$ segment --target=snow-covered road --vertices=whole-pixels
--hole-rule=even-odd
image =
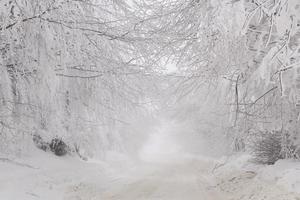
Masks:
[[[181,160],[177,160],[161,163],[154,163],[143,166],[131,171],[125,179],[121,180],[115,185],[104,192],[102,199],[121,200],[182,200],[186,199],[191,200],[197,199],[214,200],[222,199],[214,189],[213,191],[213,184],[211,179],[208,175],[207,170],[212,169],[204,161],[200,161],[192,158],[185,158]]]
[[[40,154],[38,159],[33,159],[14,161],[8,160],[0,162],[0,199],[7,200],[32,200],[37,199],[52,200],[141,200],[145,199],[150,200],[160,199],[163,200],[191,200],[196,199],[215,200],[222,199],[213,189],[213,183],[208,175],[207,170],[211,169],[210,162],[202,161],[190,157],[171,160],[167,162],[140,163],[138,164],[117,167],[113,169],[103,163],[87,163],[71,158],[64,159],[53,157],[43,159]]]
[[[203,199],[208,200],[218,200],[222,199],[214,188],[214,184],[211,175],[211,170],[214,166],[214,161],[207,159],[194,156],[184,150],[184,146],[177,137],[178,129],[175,132],[174,126],[161,127],[157,132],[150,135],[144,146],[140,151],[138,161],[132,162],[128,159],[111,154],[106,156],[112,161],[108,162],[85,162],[73,157],[57,157],[51,154],[43,152],[37,150],[33,156],[19,160],[8,160],[0,163],[0,199],[11,200],[29,200],[33,199],[52,200],[142,200],[195,200]]]
[[[242,156],[235,158],[223,165],[221,160],[210,157],[201,156],[199,152],[195,151],[200,144],[196,143],[199,139],[193,136],[184,138],[178,136],[179,129],[172,125],[161,129],[150,136],[139,153],[139,159],[134,161],[121,154],[109,153],[106,161],[83,161],[78,158],[69,156],[61,157],[37,150],[28,157],[16,158],[10,158],[0,155],[0,200],[127,200],[300,200],[300,195],[276,184],[281,179],[279,175],[266,181],[260,178],[257,170],[241,167],[248,161]]]
[[[150,134],[147,141],[144,145],[139,154],[141,161],[135,165],[135,167],[125,172],[125,176],[117,181],[110,187],[106,188],[105,192],[101,195],[101,199],[114,200],[197,200],[201,199],[206,200],[217,200],[222,199],[215,189],[211,171],[215,164],[214,160],[198,156],[189,152],[193,147],[194,143],[199,140],[198,147],[200,142],[200,138],[195,138],[198,136],[192,133],[182,136],[183,131],[188,132],[177,125],[166,121],[158,130]]]
[[[110,165],[105,163],[85,162],[79,160],[71,157],[63,158],[48,155],[44,154],[30,159],[14,161],[1,159],[0,164],[0,200],[7,200],[116,200],[206,200],[300,200],[299,194],[289,192],[284,188],[277,185],[272,181],[267,182],[257,178],[257,174],[254,172],[236,169],[232,167],[225,166],[212,173],[212,170],[215,166],[216,162],[207,158],[184,155],[171,158],[164,161],[158,162],[125,163],[121,162]]]

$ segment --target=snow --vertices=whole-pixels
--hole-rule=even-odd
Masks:
[[[1,173],[0,184],[0,199],[11,200],[21,199],[25,200],[38,199],[51,200],[55,199],[58,200],[63,199],[67,200],[84,199],[86,200],[93,199],[183,199],[187,196],[190,199],[198,199],[200,195],[209,199],[215,199],[217,194],[211,192],[206,190],[211,184],[208,176],[199,172],[207,170],[211,164],[210,161],[204,161],[193,157],[183,156],[179,159],[174,160],[170,159],[162,163],[153,162],[147,163],[142,162],[135,165],[128,164],[124,158],[126,157],[112,155],[112,160],[104,162],[93,160],[85,162],[73,157],[59,157],[43,152],[35,152],[35,155],[23,159],[1,158],[1,162],[0,169]]]
[[[39,199],[51,200],[56,199],[64,199],[73,192],[69,191],[76,185],[81,185],[83,181],[85,186],[95,181],[99,184],[96,185],[101,188],[102,183],[106,178],[103,173],[104,170],[107,171],[107,166],[98,164],[85,163],[77,159],[70,157],[59,157],[43,152],[36,152],[34,156],[20,159],[12,158],[1,158],[1,162],[0,167],[1,171],[0,184],[0,199],[11,200],[22,199],[24,200]]]
[[[259,171],[259,177],[264,180],[268,181],[272,183],[275,183],[280,186],[283,187],[289,191],[294,193],[298,193],[300,196],[300,163],[296,161],[292,160],[279,160],[273,165],[265,167],[260,170]]]
[[[29,200],[33,199],[54,200],[140,200],[144,199],[179,200],[187,199],[226,200],[300,200],[300,163],[293,160],[281,160],[270,166],[258,165],[251,162],[252,157],[245,152],[232,154],[231,148],[247,151],[254,142],[253,138],[263,132],[276,132],[279,126],[284,134],[281,147],[292,150],[300,147],[299,130],[300,72],[299,68],[300,52],[300,7],[299,0],[257,1],[226,0],[154,1],[120,1],[110,0],[99,3],[95,1],[17,1],[5,0],[0,2],[0,122],[0,200]],[[31,141],[34,134],[46,144],[55,138],[60,137],[72,152],[75,148],[82,160],[74,154],[60,157],[37,149]]]
[[[274,166],[264,167],[255,167],[247,161],[250,156],[244,155],[229,159],[224,157],[218,161],[214,159],[206,157],[187,154],[180,154],[175,158],[174,156],[162,162],[158,162],[158,158],[155,162],[141,162],[134,165],[126,165],[122,167],[115,163],[92,160],[88,162],[84,162],[78,159],[70,157],[61,158],[45,153],[38,153],[33,157],[29,157],[25,159],[11,160],[6,160],[2,157],[0,168],[1,173],[0,184],[0,199],[11,200],[15,200],[19,199],[26,200],[42,199],[49,200],[92,200],[96,199],[115,200],[133,200],[131,199],[146,200],[181,200],[186,199],[190,200],[202,198],[208,200],[251,199],[257,200],[266,199],[285,200],[298,199],[300,195],[295,194],[299,189],[299,168],[295,168],[296,163],[292,161],[277,162]],[[220,164],[227,160],[225,166]]]
[[[0,199],[11,200],[32,200],[36,199],[51,200],[94,200],[98,199],[109,200],[191,200],[201,198],[207,200],[232,200],[236,199],[269,200],[288,200],[300,198],[299,187],[300,164],[294,161],[279,161],[273,166],[262,166],[251,163],[251,156],[244,154],[237,154],[233,156],[217,158],[205,155],[205,148],[194,151],[196,147],[188,148],[187,143],[192,143],[188,135],[193,133],[186,130],[185,138],[179,135],[181,125],[165,121],[160,127],[154,128],[152,133],[140,151],[140,160],[132,160],[127,155],[111,151],[107,153],[104,160],[91,159],[84,161],[72,156],[58,157],[50,153],[37,150],[30,155],[16,158],[0,156]]]
[[[299,184],[299,174],[295,173],[298,167],[296,162],[287,164],[288,161],[278,161],[275,165],[271,166],[257,165],[251,162],[251,156],[247,154],[237,154],[239,155],[232,156],[222,160],[220,162],[214,170],[215,177],[217,177],[217,188],[226,194],[229,199],[241,199],[262,200],[260,199],[269,200],[283,200],[300,199],[300,189],[295,185]],[[291,166],[289,170],[285,171],[287,166]],[[293,187],[293,191],[288,187],[289,185]],[[291,178],[292,175],[295,178]],[[291,173],[286,173],[288,171]]]

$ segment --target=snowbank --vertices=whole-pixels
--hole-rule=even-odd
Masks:
[[[288,160],[279,161],[274,165],[267,166],[263,165],[257,165],[251,162],[251,156],[243,154],[239,154],[231,157],[220,160],[213,170],[213,172],[217,180],[216,188],[227,195],[229,199],[258,200],[283,200],[300,199],[300,163],[295,161],[286,161]]]
[[[258,177],[262,179],[271,183],[273,182],[280,186],[285,188],[286,189],[291,192],[298,193],[300,196],[300,162],[298,161],[299,162],[292,160],[279,160],[273,165],[262,167],[258,172]]]
[[[114,178],[115,179],[122,175],[121,170],[125,167],[127,168],[129,165],[127,161],[124,157],[111,153],[109,154],[110,160],[106,162],[90,160],[88,162],[80,160],[79,158],[69,156],[59,157],[52,154],[37,150],[30,156],[20,158],[6,157],[0,154],[0,200],[32,200],[36,199],[51,200],[75,200],[79,196],[85,199],[91,199],[106,188]]]

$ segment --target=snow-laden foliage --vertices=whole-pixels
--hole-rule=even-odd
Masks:
[[[233,147],[241,151],[250,141],[251,133],[268,130],[273,131],[287,132],[292,136],[295,143],[299,144],[298,138],[299,126],[299,64],[300,54],[299,48],[300,38],[300,3],[296,0],[285,1],[281,0],[253,1],[247,0],[229,1],[214,0],[208,1],[178,1],[143,1],[150,17],[148,21],[142,23],[150,29],[150,33],[162,44],[158,52],[166,58],[168,65],[176,65],[178,70],[169,75],[171,84],[175,88],[170,94],[174,98],[168,102],[177,103],[185,98],[184,102],[197,108],[193,112],[198,112],[198,117],[202,119],[201,106],[212,108],[211,112],[222,111],[219,115],[225,116],[230,119],[225,132],[230,134],[233,141]],[[219,99],[213,107],[211,100],[208,104],[202,101],[200,96],[209,96],[209,99]],[[207,121],[215,121],[217,117],[207,116]],[[209,90],[208,95],[202,90],[204,84]],[[223,91],[222,94],[217,94],[213,91]],[[196,98],[200,101],[190,101]],[[190,111],[182,116],[188,116]]]
[[[237,80],[236,83],[239,93],[235,92],[237,96],[235,103],[237,107],[235,111],[239,117],[235,119],[240,127],[242,125],[246,135],[254,131],[261,131],[265,129],[279,131],[283,136],[287,131],[294,139],[296,144],[299,145],[297,140],[299,128],[299,113],[298,100],[299,96],[298,81],[298,71],[300,55],[299,49],[300,35],[300,5],[298,1],[282,1],[251,2],[245,2],[247,17],[244,26],[244,32],[247,39],[246,47],[253,58],[246,63],[249,69],[240,73],[244,80]],[[283,145],[287,145],[285,139],[282,140]]]
[[[133,24],[136,19],[129,4],[124,1],[103,1],[99,2],[87,1],[50,0],[40,1],[32,0],[18,1],[5,0],[0,2],[0,62],[1,66],[0,93],[1,103],[0,110],[1,136],[1,152],[26,152],[31,145],[32,135],[39,135],[49,140],[56,136],[62,137],[71,146],[78,146],[90,156],[96,155],[108,149],[121,150],[120,137],[117,130],[126,125],[126,118],[132,116],[134,109],[140,109],[146,97],[144,90],[151,89],[152,85],[147,85],[147,73],[152,70],[142,63],[141,57],[146,51],[139,51],[134,47],[139,45],[140,39],[135,35]]]
[[[104,150],[121,150],[130,144],[124,140],[123,132],[137,138],[144,138],[127,132],[133,127],[124,130],[129,124],[136,123],[135,117],[160,109],[162,113],[174,105],[178,118],[190,121],[200,133],[205,133],[221,143],[229,144],[237,150],[244,150],[252,140],[253,133],[278,131],[283,134],[288,133],[296,147],[300,144],[299,140],[300,62],[300,5],[298,0],[254,0],[173,0],[91,1],[48,0],[42,2],[34,0],[19,1],[1,0],[0,29],[1,74],[0,89],[1,102],[0,113],[2,151],[12,152],[22,151],[28,147],[33,135],[40,135],[48,140],[56,136],[63,138],[69,146],[83,150],[89,155],[102,154]],[[286,147],[286,138],[282,137],[282,146]]]

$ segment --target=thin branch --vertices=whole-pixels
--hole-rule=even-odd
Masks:
[[[268,38],[265,46],[266,47],[269,45],[271,38],[273,30],[274,22],[274,17],[272,14],[271,18],[271,22],[269,30]]]
[[[90,76],[86,76],[74,75],[70,75],[59,73],[57,73],[56,76],[64,77],[73,78],[89,79],[91,79],[98,78],[102,76],[103,76],[103,74],[99,74]]]
[[[234,125],[235,127],[238,119],[239,107],[239,95],[238,88],[238,84],[240,76],[241,75],[238,75],[236,81],[235,88],[236,102],[236,112]]]
[[[37,15],[32,16],[27,18],[25,18],[19,21],[22,22],[26,22],[31,20],[40,18],[44,15],[48,13],[53,10],[58,9],[55,7],[51,7],[54,5],[55,1],[48,7],[48,8],[41,13]],[[0,31],[9,29],[16,25],[19,22],[17,21],[14,22],[4,27],[1,27],[0,25]]]
[[[41,20],[51,23],[57,24],[70,29],[74,30],[78,30],[82,31],[95,33],[99,35],[100,36],[104,36],[108,38],[110,40],[118,40],[125,41],[125,36],[130,33],[128,32],[124,33],[120,35],[116,35],[110,34],[109,33],[94,29],[81,27],[75,27],[61,21],[57,21],[53,20],[54,19],[40,17]]]
[[[274,90],[275,90],[279,87],[277,86],[275,86],[269,90],[262,95],[253,102],[250,106],[251,106],[255,105],[258,101],[268,94]]]

